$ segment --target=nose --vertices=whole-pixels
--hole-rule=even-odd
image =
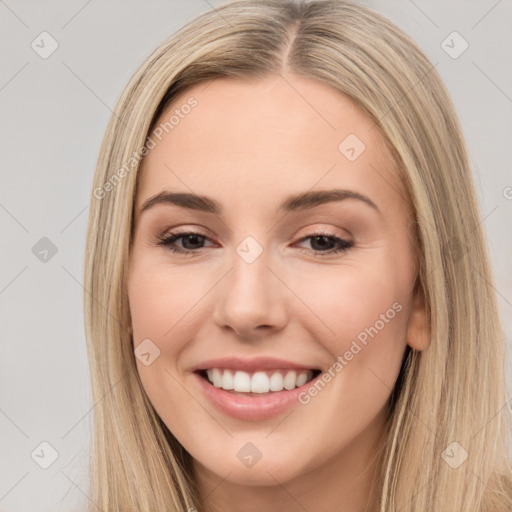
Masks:
[[[274,270],[269,267],[265,250],[255,261],[249,263],[245,261],[235,253],[232,262],[232,268],[217,287],[216,304],[214,310],[214,322],[223,329],[232,329],[241,340],[253,340],[263,337],[267,337],[272,333],[280,330],[286,325],[287,317],[286,299],[289,294],[285,285]]]

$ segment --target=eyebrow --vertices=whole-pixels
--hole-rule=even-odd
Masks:
[[[348,199],[355,199],[361,201],[380,213],[378,206],[368,197],[360,193],[354,191],[342,189],[330,189],[332,190],[310,191],[290,196],[279,206],[279,211],[288,212],[304,210],[312,208],[326,203],[342,201]],[[174,205],[192,210],[200,211],[217,215],[221,215],[223,210],[221,204],[215,200],[206,196],[189,193],[177,192],[163,191],[146,200],[141,207],[140,214],[158,204],[169,204]]]

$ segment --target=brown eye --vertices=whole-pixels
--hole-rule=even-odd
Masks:
[[[202,246],[206,240],[210,240],[205,236],[196,232],[184,232],[180,233],[171,233],[166,236],[159,239],[158,245],[162,246],[176,253],[190,253],[197,252],[197,250],[203,248]],[[175,246],[174,243],[182,238],[182,247]]]
[[[342,239],[334,235],[328,234],[315,234],[302,238],[299,242],[303,242],[307,240],[311,240],[310,244],[314,252],[321,255],[331,255],[346,251],[352,247],[354,243]]]

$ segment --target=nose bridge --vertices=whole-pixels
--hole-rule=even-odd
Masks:
[[[226,277],[220,291],[220,296],[217,301],[215,316],[216,322],[221,326],[229,326],[241,335],[251,335],[252,331],[258,327],[263,326],[276,328],[282,326],[285,320],[285,314],[283,286],[270,269],[272,257],[269,250],[251,236],[247,236],[236,246],[231,259],[231,270]]]

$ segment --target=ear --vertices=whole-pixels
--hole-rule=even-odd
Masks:
[[[412,292],[413,296],[412,306],[407,326],[407,344],[415,350],[420,351],[427,349],[430,344],[430,332],[427,320],[424,291],[419,279],[417,279]]]

